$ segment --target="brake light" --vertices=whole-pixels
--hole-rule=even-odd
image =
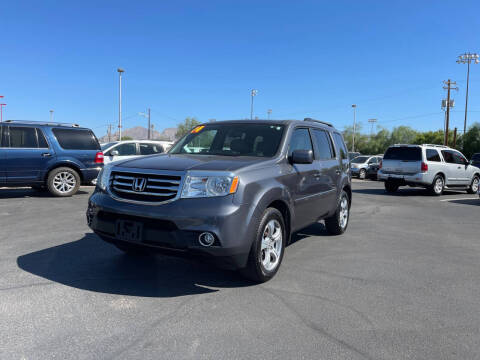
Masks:
[[[428,164],[427,164],[424,162],[422,162],[421,165],[421,171],[423,172],[427,172],[428,170]]]
[[[102,151],[96,153],[94,162],[98,164],[103,164],[104,162],[104,156]]]

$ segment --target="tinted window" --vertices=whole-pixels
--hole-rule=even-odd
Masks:
[[[109,148],[118,142],[111,142],[101,145],[101,150],[103,150],[103,151]]]
[[[246,156],[263,157],[271,157],[276,154],[282,138],[284,127],[283,125],[276,125],[248,123],[237,124],[233,123],[231,124],[211,124],[198,126],[183,138],[171,149],[170,154],[181,154],[194,153],[200,155]]]
[[[41,129],[37,128],[36,128],[38,143],[38,147],[41,148],[47,148],[49,147],[45,137]]]
[[[149,155],[153,154],[165,152],[164,151],[162,146],[158,144],[145,143],[141,143],[139,144],[140,150],[140,154],[143,155]]]
[[[289,156],[291,156],[292,152],[296,150],[311,150],[313,151],[310,137],[308,129],[304,128],[300,128],[302,129],[298,129],[294,130],[290,143],[289,152]]]
[[[10,139],[10,147],[15,148],[37,148],[37,137],[35,128],[27,127],[9,127]]]
[[[460,164],[464,165],[467,164],[468,161],[466,159],[461,153],[454,151],[452,151],[454,160],[456,164]]]
[[[125,143],[117,146],[110,150],[110,155],[112,151],[116,151],[118,152],[118,156],[131,156],[136,155],[136,143]]]
[[[442,154],[445,161],[445,162],[450,163],[455,163],[454,157],[452,151],[442,150]]]
[[[422,161],[422,152],[420,147],[391,147],[387,149],[387,150],[383,158],[385,160],[392,160],[413,161]]]
[[[341,160],[342,159],[349,159],[347,149],[343,140],[343,138],[340,134],[336,133],[333,133],[333,136],[335,144],[340,153]]]
[[[332,152],[332,146],[330,137],[325,131],[321,130],[313,129],[312,132],[315,139],[315,147],[316,153],[315,155],[317,159],[331,159],[335,156]]]
[[[426,152],[426,157],[428,161],[436,162],[440,162],[441,161],[440,156],[437,150],[433,149],[427,149]]]
[[[58,141],[60,145],[63,149],[74,150],[100,150],[100,146],[95,136],[92,131],[88,130],[74,129],[65,129],[55,128],[53,132]]]

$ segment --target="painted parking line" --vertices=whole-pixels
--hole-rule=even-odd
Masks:
[[[448,201],[465,200],[475,200],[480,198],[478,197],[472,197],[468,198],[452,198],[439,200],[443,202]]]

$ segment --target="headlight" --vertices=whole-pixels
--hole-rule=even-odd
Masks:
[[[186,176],[181,196],[183,198],[191,198],[206,197],[223,196],[235,193],[237,189],[239,180],[237,176],[210,175],[190,174]]]
[[[97,185],[101,190],[106,191],[109,183],[111,171],[111,166],[107,165],[106,164],[100,172],[97,178]]]

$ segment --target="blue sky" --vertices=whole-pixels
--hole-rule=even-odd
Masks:
[[[5,96],[4,118],[15,119],[48,120],[50,108],[55,110],[55,120],[78,123],[93,128],[98,135],[104,135],[108,123],[116,123],[118,116],[118,67],[124,68],[124,126],[146,125],[146,120],[136,115],[150,106],[156,130],[174,126],[188,116],[196,116],[199,120],[248,118],[250,114],[250,88],[259,89],[255,102],[255,115],[265,119],[268,108],[273,110],[272,117],[277,119],[312,117],[332,122],[341,129],[352,122],[352,102],[357,104],[357,118],[368,130],[367,119],[378,118],[378,124],[388,128],[405,124],[420,130],[442,129],[443,118],[439,103],[444,95],[441,82],[449,78],[457,81],[460,91],[452,96],[458,102],[452,117],[453,126],[463,127],[466,75],[466,65],[455,64],[456,56],[466,51],[480,52],[479,24],[480,2],[476,1],[258,1],[206,1],[31,1],[3,1],[0,7],[1,20],[0,65],[0,94]],[[469,120],[480,121],[480,64],[472,66],[470,79]]]

